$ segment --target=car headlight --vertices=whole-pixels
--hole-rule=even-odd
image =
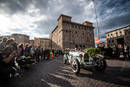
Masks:
[[[82,54],[79,55],[81,59],[83,56]]]
[[[95,56],[99,57],[97,58],[104,58],[104,56],[99,54]]]

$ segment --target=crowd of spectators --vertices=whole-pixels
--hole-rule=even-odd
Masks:
[[[113,46],[109,46],[106,48],[105,49],[104,45],[101,45],[99,48],[101,49],[101,53],[105,56],[107,56],[113,58],[123,58],[127,60],[130,60],[130,51],[129,46],[125,43],[123,44],[117,44],[119,45],[114,44]]]
[[[9,47],[9,46],[13,48],[13,50],[15,50],[17,54],[17,57],[26,56],[30,56],[37,62],[39,62],[41,60],[47,59],[46,60],[50,58],[50,52],[51,52],[56,56],[60,55],[61,53],[62,55],[62,51],[59,50],[45,49],[40,46],[34,46],[30,44],[17,44],[13,39],[7,40],[7,38],[3,38],[2,42],[0,42],[0,53],[2,53],[3,52],[5,48]]]
[[[11,66],[15,66],[14,62],[15,63],[16,61],[15,60],[19,59],[25,57],[23,58],[27,57],[33,59],[34,63],[35,64],[36,64],[41,61],[46,60],[47,60],[56,56],[60,56],[58,55],[62,54],[62,51],[58,50],[47,49],[43,49],[43,48],[39,46],[35,46],[28,44],[18,44],[14,41],[16,40],[10,39],[8,40],[7,38],[3,38],[3,39],[0,43],[0,82],[1,80],[1,79],[6,77],[10,77],[10,73],[14,75],[15,75],[15,69]]]

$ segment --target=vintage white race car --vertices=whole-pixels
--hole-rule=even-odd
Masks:
[[[99,71],[104,71],[105,70],[107,65],[103,55],[99,54],[94,55],[96,56],[90,57],[89,57],[87,53],[82,52],[80,51],[72,50],[70,51],[68,52],[70,53],[65,53],[63,59],[64,64],[71,64],[72,70],[75,74],[78,74],[80,72],[80,68],[86,68],[84,69],[90,68],[94,68]]]

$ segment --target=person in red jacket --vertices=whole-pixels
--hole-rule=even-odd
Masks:
[[[54,55],[51,49],[50,54],[50,56],[53,60]]]

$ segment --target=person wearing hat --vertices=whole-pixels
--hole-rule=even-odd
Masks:
[[[11,67],[11,62],[16,55],[16,51],[12,51],[14,50],[10,47],[6,47],[2,52],[1,54],[0,52],[0,70],[1,68],[0,73],[0,83],[3,79],[3,82],[5,80],[9,80],[6,78],[10,78],[10,74],[14,75],[15,74],[15,70]]]
[[[129,59],[130,55],[129,57],[129,47],[125,42],[124,47],[124,52],[123,50],[124,57],[125,59]]]
[[[17,52],[16,51],[12,45],[14,44],[13,40],[8,40],[7,43],[6,47],[4,48],[0,54],[0,70],[1,68],[0,73],[0,80],[1,82],[3,78],[4,79],[7,78],[5,79],[10,78],[10,74],[14,75],[15,73],[15,71],[12,67],[12,63],[13,59],[17,56]]]
[[[2,42],[0,44],[0,52],[6,47],[7,39],[8,38],[3,38]]]

